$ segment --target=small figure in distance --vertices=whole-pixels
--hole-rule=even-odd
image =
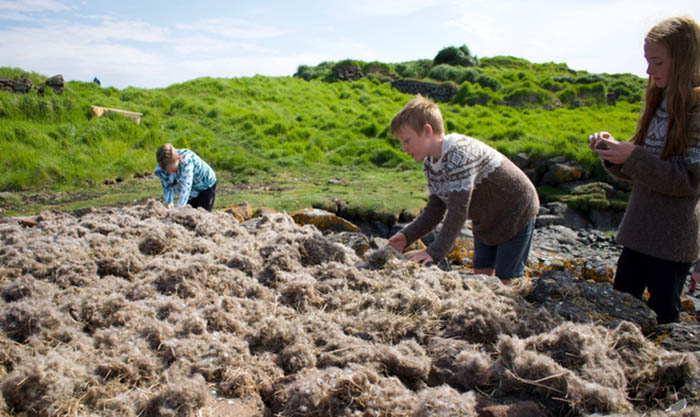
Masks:
[[[439,107],[433,102],[419,95],[404,106],[391,120],[391,132],[401,143],[401,149],[422,164],[429,192],[427,205],[416,219],[389,239],[388,245],[401,253],[410,244],[428,233],[442,221],[442,227],[436,239],[425,250],[406,254],[407,258],[424,264],[437,263],[449,252],[467,219],[471,219],[475,251],[473,266],[475,274],[496,275],[504,284],[523,275],[534,231],[534,221],[539,209],[539,200],[534,186],[525,173],[500,152],[477,139],[456,133],[444,134],[443,119]]]
[[[195,153],[187,149],[175,149],[172,144],[166,143],[156,150],[157,164],[153,173],[160,179],[163,192],[164,202],[169,209],[174,207],[173,199],[175,191],[179,193],[177,207],[182,207],[187,204],[195,208],[201,207],[208,211],[212,210],[214,204],[217,179],[215,173],[210,166]]]
[[[616,140],[609,132],[602,131],[591,134],[588,139],[589,148],[601,158],[606,169],[614,177],[631,182],[632,188],[627,207],[615,239],[623,248],[617,264],[613,287],[641,299],[645,289],[649,292],[648,306],[656,312],[658,324],[678,322],[680,318],[680,296],[691,266],[700,255],[700,26],[693,18],[682,16],[664,20],[651,28],[644,40],[644,50],[649,78],[642,110],[635,133],[629,142]]]

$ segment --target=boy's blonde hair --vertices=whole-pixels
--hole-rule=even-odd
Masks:
[[[158,148],[156,152],[156,156],[157,162],[161,169],[165,169],[177,160],[179,155],[173,145],[169,143],[166,143]]]
[[[700,96],[700,25],[690,16],[681,16],[667,19],[652,27],[645,38],[645,43],[658,42],[666,47],[671,57],[671,72],[669,82],[665,89],[657,87],[650,76],[645,96],[645,103],[637,125],[637,129],[631,140],[636,144],[643,144],[648,127],[657,107],[665,97],[669,119],[668,128],[661,154],[662,160],[674,155],[684,155],[689,146],[688,125],[688,114]]]
[[[422,135],[425,124],[430,125],[434,133],[439,134],[444,134],[443,119],[439,107],[431,100],[424,97],[418,93],[415,98],[408,102],[392,119],[390,127],[391,134],[395,136],[402,127],[407,126],[417,133]]]

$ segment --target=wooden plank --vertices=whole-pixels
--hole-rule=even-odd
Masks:
[[[142,113],[136,112],[120,109],[111,108],[93,105],[91,108],[93,113],[95,117],[101,117],[106,114],[111,113],[115,113],[120,114],[128,118],[134,120],[138,124],[140,124],[140,120],[143,115]]]

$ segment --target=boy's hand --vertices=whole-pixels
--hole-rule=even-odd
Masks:
[[[424,250],[423,251],[415,252],[410,253],[406,255],[406,258],[413,261],[418,262],[424,265],[430,263],[434,263],[432,256],[429,254]]]
[[[405,248],[407,244],[407,240],[404,234],[399,232],[389,238],[388,245],[393,248],[401,254]]]

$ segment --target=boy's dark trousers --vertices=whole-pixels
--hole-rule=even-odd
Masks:
[[[216,182],[213,186],[199,193],[198,196],[192,199],[188,200],[188,204],[194,208],[201,207],[210,212],[211,212],[215,202],[215,198]]]
[[[614,281],[613,288],[617,290],[629,293],[641,300],[645,288],[648,288],[650,296],[647,304],[657,315],[657,323],[662,324],[680,321],[680,296],[684,283],[690,269],[691,263],[669,261],[643,254],[625,247],[618,260],[617,269]]]

